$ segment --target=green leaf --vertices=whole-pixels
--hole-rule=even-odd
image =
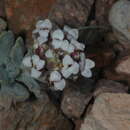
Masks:
[[[1,64],[5,63],[10,53],[12,46],[13,48],[14,40],[14,36],[12,32],[10,31],[6,32],[3,32],[0,36],[0,64]]]
[[[1,89],[0,94],[6,96],[7,96],[8,99],[9,97],[13,99],[11,100],[14,100],[16,102],[22,102],[29,98],[29,93],[27,89],[22,85],[16,82],[15,83],[8,85],[10,84],[7,85],[3,84],[1,85]]]
[[[22,75],[21,73],[21,77],[20,75],[16,80],[25,84],[31,92],[33,92],[37,98],[42,98],[43,97],[41,93],[41,89],[39,85],[33,78],[28,75],[23,73]]]
[[[25,51],[24,42],[22,38],[20,36],[16,41],[14,46],[13,47],[10,55],[12,60],[13,60],[16,65],[20,66],[21,63],[24,56]]]

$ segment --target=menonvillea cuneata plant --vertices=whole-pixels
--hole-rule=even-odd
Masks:
[[[93,76],[92,75],[91,69],[95,66],[95,63],[91,60],[87,58],[86,57],[84,52],[85,46],[84,44],[78,41],[79,33],[78,29],[74,29],[69,27],[70,26],[64,26],[64,28],[62,29],[54,29],[50,20],[46,19],[45,20],[41,20],[36,23],[36,28],[33,32],[34,43],[33,47],[33,51],[31,55],[27,55],[23,60],[23,64],[30,72],[31,77],[35,78],[35,79],[47,81],[51,87],[55,90],[62,90],[65,88],[67,79],[73,79],[78,78],[79,75],[81,75],[85,77],[85,78],[89,78]]]
[[[0,106],[6,107],[10,105],[11,105],[12,101],[16,102],[20,102],[24,101],[29,98],[30,94],[30,92],[34,93],[35,96],[39,98],[43,96],[40,93],[40,87],[38,83],[23,69],[23,65],[22,62],[24,55],[25,51],[23,39],[20,37],[17,38],[15,42],[14,34],[10,31],[1,30],[0,35]],[[8,102],[9,104],[6,103]]]

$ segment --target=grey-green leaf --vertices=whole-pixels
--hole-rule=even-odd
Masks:
[[[21,74],[21,76],[19,76],[16,80],[25,84],[31,92],[33,92],[37,98],[42,98],[43,97],[41,93],[41,89],[39,85],[33,78],[28,75],[24,74]]]
[[[6,32],[3,32],[0,36],[0,64],[1,64],[5,63],[10,53],[12,46],[13,48],[14,40],[14,36],[12,32],[10,31]]]
[[[0,93],[5,94],[5,95],[10,97],[11,98],[15,101],[18,102],[22,102],[29,98],[29,93],[27,89],[22,85],[19,83],[15,82],[15,83],[8,85],[2,84]]]
[[[14,46],[13,47],[10,55],[12,60],[13,60],[16,65],[20,66],[21,63],[24,56],[25,49],[24,44],[24,42],[22,38],[20,37],[18,37],[16,41]]]

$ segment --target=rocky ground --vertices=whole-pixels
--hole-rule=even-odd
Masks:
[[[86,46],[86,52],[89,58],[94,59],[96,66],[93,70],[93,77],[90,79],[81,78],[75,82],[70,82],[63,92],[54,92],[48,91],[44,92],[44,100],[27,101],[27,102],[16,104],[8,110],[0,110],[0,130],[130,130],[130,90],[130,24],[129,20],[130,16],[130,0],[47,0],[0,0],[0,17],[1,17],[8,21],[9,29],[12,29],[16,35],[20,35],[24,38],[27,47],[32,46],[32,39],[31,35],[35,24],[38,19],[43,19],[48,17],[50,19],[61,27],[65,24],[69,25],[73,27],[81,28],[88,25],[92,27],[88,29],[81,29],[79,40],[84,42]],[[0,30],[3,26],[7,26],[0,23]]]

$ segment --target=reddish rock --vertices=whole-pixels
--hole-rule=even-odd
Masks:
[[[50,13],[49,18],[51,19],[55,22],[62,26],[65,24],[71,25],[72,26],[77,27],[81,26],[85,24],[88,18],[88,17],[90,14],[91,9],[94,2],[94,0],[58,0]]]
[[[92,89],[92,85],[91,87],[90,83],[88,83],[85,81],[81,80],[81,81],[79,84],[78,82],[72,83],[69,84],[69,87],[65,88],[64,93],[63,91],[63,96],[61,106],[61,108],[65,115],[66,115],[71,118],[80,118],[84,111],[87,105],[92,98],[92,93],[89,91]],[[81,89],[83,90],[80,90]]]
[[[27,102],[19,104],[16,105],[15,108],[12,108],[7,111],[4,110],[0,111],[0,130],[37,130],[72,130],[72,124],[61,114],[60,110],[59,110],[50,102],[48,98],[45,98],[45,99],[37,101]]]
[[[95,2],[96,8],[96,18],[97,22],[101,25],[104,24],[102,25],[108,24],[108,18],[109,12],[112,6],[117,0],[96,0],[96,4]]]
[[[80,130],[129,130],[130,128],[130,99],[129,101],[130,95],[128,94],[122,94],[104,93],[106,94],[101,94],[101,95],[97,97],[90,112],[85,114],[87,115],[86,116],[83,124],[82,125]]]
[[[36,22],[38,19],[42,19],[47,17],[50,10],[52,6],[55,2],[55,0],[47,0],[49,1],[41,0],[9,0],[5,0],[5,6],[7,18],[9,23],[9,26],[17,35],[18,33],[23,34],[25,33],[27,38],[27,44],[32,44],[31,41],[32,31]]]
[[[110,80],[102,79],[103,80],[99,80],[96,86],[96,89],[94,93],[94,96],[97,96],[103,93],[127,93],[128,91],[128,86],[126,86],[118,82]]]

